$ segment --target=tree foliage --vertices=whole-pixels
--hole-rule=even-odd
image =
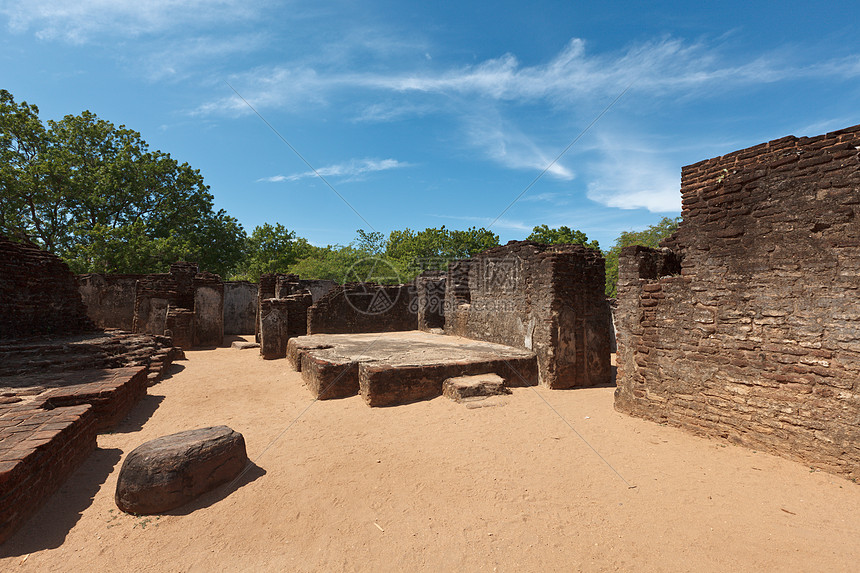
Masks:
[[[621,233],[610,250],[604,253],[606,264],[606,296],[615,297],[617,293],[618,267],[618,257],[622,248],[627,246],[638,245],[654,248],[658,248],[661,241],[674,233],[677,229],[681,219],[680,217],[672,218],[664,217],[657,224],[652,225],[641,231],[626,231]]]
[[[470,257],[488,249],[499,245],[499,237],[487,229],[473,227],[466,230],[449,230],[443,226],[439,228],[427,228],[421,232],[408,229],[391,231],[386,246],[385,255],[399,270],[408,281],[423,270],[435,270],[447,268],[447,262]]]
[[[295,232],[288,229],[278,222],[274,225],[267,223],[255,228],[246,243],[246,257],[243,267],[243,278],[256,282],[261,274],[276,272],[292,272],[291,267],[300,261],[314,254],[317,248],[313,246],[305,239],[297,236]]]
[[[577,244],[586,246],[595,249],[599,249],[599,245],[597,240],[588,241],[588,237],[584,232],[577,230],[573,230],[566,226],[562,226],[558,228],[550,228],[546,225],[540,225],[533,228],[533,232],[525,239],[527,240],[545,244]]]
[[[140,134],[122,125],[118,127],[88,111],[42,124],[37,106],[15,102],[10,92],[0,89],[0,231],[13,237],[28,239],[64,258],[75,272],[153,272],[166,270],[169,263],[178,259],[195,260],[205,269],[225,275],[241,260],[245,236],[239,221],[222,211],[214,211],[214,199],[200,172],[160,151],[151,151]]]

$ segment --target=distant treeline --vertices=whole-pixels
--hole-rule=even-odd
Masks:
[[[160,151],[151,151],[138,132],[98,118],[89,111],[42,123],[37,106],[16,101],[10,92],[0,89],[0,232],[15,239],[31,241],[63,258],[75,273],[138,273],[165,272],[172,261],[189,260],[227,279],[257,280],[262,272],[294,272],[305,278],[331,279],[340,282],[372,278],[388,282],[408,281],[424,270],[443,269],[448,261],[468,257],[499,244],[499,237],[488,229],[473,227],[462,231],[439,228],[393,230],[389,235],[360,229],[351,244],[317,247],[279,223],[260,225],[248,235],[239,222],[223,210],[214,210],[214,199],[200,172]],[[640,244],[654,247],[677,228],[679,219],[665,218],[641,232],[624,232],[604,254],[607,262],[606,295],[615,296],[618,254],[622,246]],[[548,244],[573,243],[599,249],[597,241],[589,241],[585,233],[564,226],[557,228],[539,225],[525,239]]]

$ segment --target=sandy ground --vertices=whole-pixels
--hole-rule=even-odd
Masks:
[[[798,571],[859,571],[860,563],[860,485],[790,461],[621,415],[612,409],[612,388],[559,391],[523,388],[487,407],[469,408],[443,398],[392,408],[370,409],[359,397],[315,403],[286,361],[263,361],[255,350],[221,349],[189,352],[172,377],[149,389],[150,394],[114,433],[98,437],[99,448],[32,520],[0,549],[0,571]],[[120,513],[112,500],[122,457],[144,441],[176,431],[225,423],[244,434],[254,468],[236,485],[223,487],[167,516],[137,517]]]

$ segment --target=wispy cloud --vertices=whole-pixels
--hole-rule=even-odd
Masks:
[[[246,98],[275,107],[290,106],[292,90],[312,92],[325,99],[339,90],[364,90],[404,95],[418,93],[470,97],[502,102],[525,102],[546,101],[559,106],[593,99],[597,96],[614,96],[632,83],[632,91],[638,94],[683,96],[708,90],[722,90],[745,85],[759,85],[806,77],[857,77],[860,73],[860,57],[845,58],[799,66],[789,54],[764,54],[741,63],[729,63],[715,50],[702,43],[691,43],[669,38],[637,45],[622,52],[589,54],[584,39],[573,38],[554,58],[544,64],[523,67],[512,53],[471,66],[439,70],[399,71],[383,74],[376,72],[342,72],[340,68],[327,70],[323,66],[311,67],[286,64],[265,69],[258,69],[236,77]],[[205,105],[206,112],[231,111],[238,107],[231,97]]]
[[[299,180],[321,176],[329,178],[341,178],[349,180],[357,179],[370,173],[403,168],[411,166],[411,164],[393,159],[378,160],[374,159],[361,159],[319,168],[315,171],[309,171],[287,175],[277,175],[258,179],[257,182],[267,182],[271,183],[299,181]]]
[[[468,119],[466,130],[468,142],[474,147],[481,149],[488,158],[511,169],[525,169],[535,171],[542,171],[546,168],[548,174],[562,180],[572,180],[575,176],[572,170],[565,166],[561,160],[554,162],[555,156],[536,143],[533,138],[525,134],[514,125],[501,119],[497,114],[477,115]]]
[[[630,140],[629,134],[622,138],[604,134],[598,138],[601,150],[599,159],[590,166],[589,171],[591,176],[587,188],[587,198],[606,206],[624,209],[635,209],[644,208],[652,212],[678,212],[681,208],[680,185],[680,168],[668,159],[660,155],[658,146],[651,146],[651,151],[642,150],[645,146]]]
[[[74,43],[83,43],[98,35],[109,33],[115,36],[136,36],[173,29],[183,29],[210,24],[214,22],[233,22],[246,19],[258,11],[241,0],[78,0],[71,2],[64,0],[30,0],[23,2],[12,0],[1,0],[0,13],[8,17],[11,30],[21,32],[33,29],[38,37],[44,39],[60,39]]]

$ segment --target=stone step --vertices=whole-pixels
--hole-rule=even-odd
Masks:
[[[468,399],[479,399],[499,395],[510,394],[510,390],[507,387],[504,379],[497,374],[493,373],[455,377],[446,379],[443,383],[443,396],[448,398],[457,402],[461,402]]]

